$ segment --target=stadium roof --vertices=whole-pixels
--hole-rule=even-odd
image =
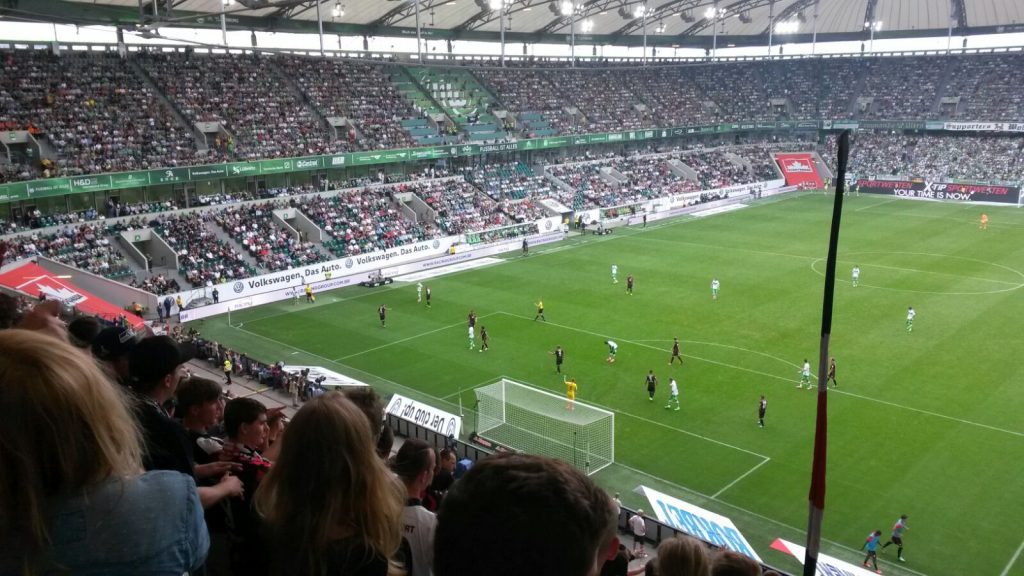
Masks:
[[[703,46],[708,44],[716,26],[720,40],[743,45],[764,44],[771,22],[796,23],[796,32],[780,36],[776,27],[777,41],[809,41],[816,26],[819,41],[859,40],[867,37],[866,22],[877,22],[875,38],[901,38],[945,35],[951,22],[957,35],[1024,31],[1024,0],[575,0],[577,43],[637,44],[646,26],[649,44]],[[9,17],[83,24],[114,24],[126,26],[144,23],[156,26],[219,27],[223,0],[2,0],[0,12]],[[407,36],[414,34],[416,5],[413,0],[320,0],[319,5],[326,33],[377,36]],[[420,0],[420,21],[427,39],[497,40],[500,28],[499,0]],[[317,4],[316,0],[227,0],[228,28],[233,29],[298,32],[316,32]],[[507,42],[565,42],[572,18],[563,14],[570,0],[504,0],[508,14]],[[594,28],[585,34],[581,23],[590,20]],[[717,22],[709,15],[716,5],[720,14]],[[345,15],[333,15],[340,8]],[[641,16],[646,5],[647,17]]]

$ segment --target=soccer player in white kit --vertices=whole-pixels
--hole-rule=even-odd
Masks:
[[[417,303],[420,303],[422,299],[422,294],[423,286],[421,282],[417,282],[416,288],[417,296]]]
[[[801,376],[801,379],[796,388],[801,388],[804,383],[806,382],[808,389],[814,388],[810,380],[810,366],[809,361],[805,358],[802,369],[800,372]]]
[[[676,380],[674,378],[669,381],[670,391],[670,397],[668,403],[665,407],[665,409],[669,409],[674,404],[675,408],[673,409],[676,411],[680,410],[678,395],[678,388]]]
[[[617,265],[613,264],[611,266],[611,274],[613,282],[613,284],[618,282],[617,281],[617,269],[618,271]]]
[[[717,297],[720,285],[719,281],[715,277],[712,281],[711,286],[713,300],[717,300]]]
[[[475,328],[471,324],[468,328],[468,332],[469,348],[471,350],[475,348]]]
[[[852,270],[852,284],[855,288],[859,283],[859,279],[860,271],[859,266],[855,265]]]
[[[906,329],[908,332],[912,332],[913,326],[913,321],[916,313],[912,307],[909,306],[906,319]]]

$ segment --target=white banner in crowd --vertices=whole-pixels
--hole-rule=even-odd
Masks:
[[[874,576],[875,572],[853,564],[819,553],[816,566],[816,574],[824,576]],[[774,549],[792,556],[803,565],[806,550],[803,546],[780,539],[776,539],[771,546]]]
[[[718,546],[743,554],[757,561],[763,562],[729,518],[725,517],[644,486],[641,487],[659,521],[695,537]]]
[[[974,131],[997,132],[1024,132],[1024,123],[1018,122],[944,122],[944,129],[948,131]]]
[[[447,436],[459,437],[461,430],[462,421],[460,417],[400,395],[394,394],[388,404],[386,413],[395,415],[403,419]]]

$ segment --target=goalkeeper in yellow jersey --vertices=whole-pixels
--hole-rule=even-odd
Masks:
[[[576,393],[578,387],[575,379],[570,379],[563,375],[563,381],[566,386],[566,394],[567,400],[566,409],[571,411],[574,410],[574,404]]]

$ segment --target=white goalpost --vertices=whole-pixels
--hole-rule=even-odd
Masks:
[[[587,474],[592,474],[614,463],[614,413],[579,402],[574,400],[571,411],[567,406],[568,400],[564,397],[504,378],[494,383],[474,389],[477,405],[477,434],[520,451],[552,457],[565,461]]]

